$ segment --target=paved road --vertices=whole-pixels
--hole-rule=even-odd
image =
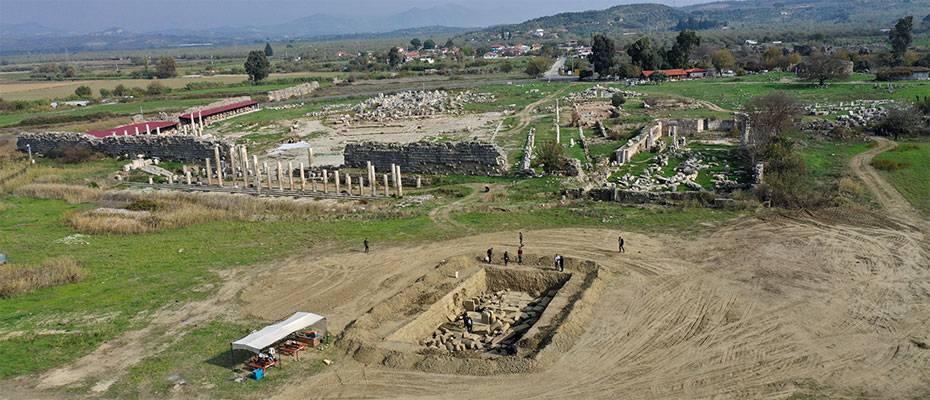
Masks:
[[[578,77],[572,76],[564,76],[559,74],[559,72],[564,66],[567,58],[563,56],[558,58],[552,65],[546,73],[544,73],[540,80],[551,81],[576,81]]]

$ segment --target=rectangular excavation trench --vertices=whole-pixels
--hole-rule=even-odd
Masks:
[[[470,276],[411,321],[387,337],[386,341],[405,343],[421,350],[458,354],[482,354],[488,356],[515,355],[518,348],[519,341],[540,343],[532,337],[541,333],[537,326],[545,326],[552,322],[565,304],[565,299],[559,299],[559,291],[572,277],[571,273],[549,271],[532,268],[515,268],[483,267]],[[475,323],[471,333],[465,330],[461,317],[467,311]]]

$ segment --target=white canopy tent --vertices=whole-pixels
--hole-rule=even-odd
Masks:
[[[326,318],[317,314],[306,312],[296,312],[286,320],[270,325],[243,338],[231,343],[231,350],[242,349],[257,353],[292,334],[303,329],[316,325],[321,329],[325,331],[326,327]]]

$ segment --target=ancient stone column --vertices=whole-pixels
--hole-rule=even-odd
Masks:
[[[218,185],[222,187],[224,183],[223,182],[223,173],[219,147],[218,145],[214,145],[214,152],[218,182]]]
[[[248,175],[250,169],[249,162],[249,158],[246,145],[242,145],[240,148],[241,157],[242,161],[242,167],[244,175]]]
[[[145,124],[146,133],[147,135],[151,135],[151,132],[149,124]]]
[[[328,170],[324,169],[323,168],[322,175],[322,189],[323,193],[328,193]]]
[[[160,130],[160,126],[156,126],[156,135],[160,136],[161,134]]]
[[[230,180],[235,187],[238,179],[237,168],[237,160],[236,155],[235,146],[229,147],[229,158],[230,176]]]
[[[263,162],[263,170],[265,171],[267,179],[267,187],[269,191],[271,191],[273,187],[272,182],[272,176],[270,168],[268,166],[267,162]]]
[[[557,123],[555,126],[555,135],[556,143],[561,143],[560,138],[560,127]]]
[[[559,125],[560,123],[560,114],[559,103],[558,99],[556,99],[555,104],[555,119],[556,125]]]
[[[339,172],[338,170],[334,172],[335,192],[338,196],[341,192],[340,185],[341,185],[340,178],[340,170]]]
[[[35,162],[32,151],[31,146],[31,144],[27,144],[27,148],[29,159],[30,164],[34,164]]]
[[[391,183],[396,189],[396,183],[398,178],[396,173],[397,169],[397,165],[392,163],[391,166],[391,177],[392,181]]]
[[[301,181],[300,188],[301,192],[305,191],[306,189],[306,178],[304,168],[304,163],[300,161],[299,166],[300,179]]]
[[[205,159],[205,161],[207,178],[207,182],[208,186],[213,184],[212,179],[212,175],[211,162],[209,158]]]
[[[347,192],[350,196],[352,193],[352,179],[350,174],[346,174],[346,182]]]
[[[201,134],[203,133],[203,129],[205,126],[203,120],[202,114],[202,110],[200,111],[198,111],[200,127],[201,127]]]
[[[388,175],[389,174],[383,174],[383,178],[384,196],[388,197],[389,196],[390,196],[389,190]]]
[[[169,175],[167,179],[168,179],[168,183],[172,185],[174,184],[174,175],[172,174],[170,175]]]
[[[139,134],[139,127],[137,126],[134,127],[135,133],[135,135],[138,136]]]
[[[252,158],[253,175],[258,176],[259,178],[259,183],[260,181],[261,175],[260,168],[258,162],[257,156],[253,155]]]
[[[376,173],[374,165],[369,161],[368,160],[369,176],[369,183],[371,187],[371,193],[372,197],[377,195],[376,182],[377,181],[376,177]]]
[[[308,162],[307,167],[311,170],[314,162],[314,153],[312,147],[308,147]]]
[[[278,161],[277,164],[277,180],[279,191],[283,191],[284,190],[283,181],[283,176],[282,165],[280,161]]]
[[[422,187],[421,176],[418,175],[416,178],[416,188],[418,189]]]
[[[185,171],[186,183],[189,187],[192,183],[192,178],[191,173],[188,169],[188,171]]]
[[[288,173],[289,187],[291,191],[295,190],[295,186],[293,174],[293,165],[292,161],[288,161]]]
[[[403,197],[403,188],[401,170],[399,165],[395,167],[396,169],[396,192],[398,197]]]
[[[149,185],[153,185],[154,184],[153,177],[149,176],[148,179],[148,181]]]

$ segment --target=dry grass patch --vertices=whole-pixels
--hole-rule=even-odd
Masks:
[[[68,257],[63,257],[46,260],[38,267],[20,266],[0,266],[0,298],[8,298],[44,288],[77,282],[85,279],[86,271],[76,261]]]
[[[22,186],[13,190],[14,194],[20,196],[47,199],[55,199],[67,201],[69,203],[74,204],[91,202],[100,199],[104,192],[102,190],[83,186],[61,184],[49,183],[36,183]]]

